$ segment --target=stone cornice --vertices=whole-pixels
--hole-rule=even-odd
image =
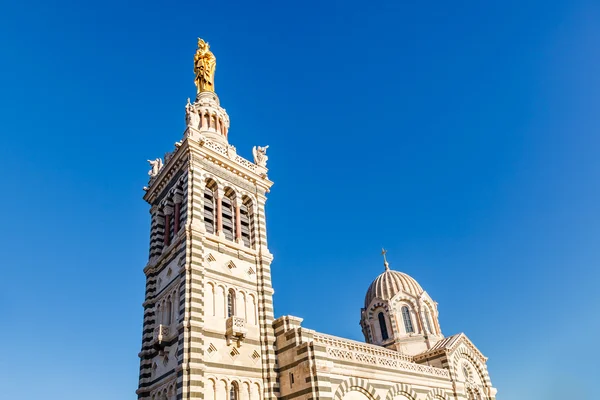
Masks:
[[[263,192],[268,192],[273,183],[267,178],[266,174],[267,170],[243,158],[236,153],[235,148],[211,141],[202,137],[196,142],[192,137],[186,140],[189,146],[190,152],[193,158],[197,157],[201,160],[203,159],[211,162],[232,174],[237,176],[248,182],[251,186],[261,188]]]
[[[185,156],[189,153],[188,146],[188,141],[184,140],[174,151],[156,176],[151,178],[149,184],[147,192],[143,197],[148,203],[152,204],[161,193],[165,186],[171,182],[171,178],[188,162],[188,158]]]
[[[418,362],[441,354],[445,354],[449,356],[462,344],[464,343],[466,347],[473,351],[482,362],[484,363],[488,360],[475,345],[468,338],[464,333],[460,333],[456,339],[451,341],[448,347],[443,347],[436,349],[427,351],[418,355],[414,356],[414,360]],[[441,340],[446,340],[452,338],[450,337]]]

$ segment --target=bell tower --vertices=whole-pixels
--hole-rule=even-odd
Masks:
[[[200,39],[194,58],[195,83],[198,91],[194,102],[188,101],[185,107],[186,125],[183,136],[165,156],[151,161],[150,179],[143,199],[150,205],[151,222],[149,259],[144,269],[146,283],[139,382],[137,393],[139,399],[165,400],[186,399],[223,400],[253,400],[274,399],[278,390],[275,372],[272,289],[270,268],[273,257],[267,247],[265,208],[266,196],[272,184],[267,175],[266,147],[253,147],[253,162],[241,157],[229,142],[229,118],[214,90],[216,59],[207,43]]]

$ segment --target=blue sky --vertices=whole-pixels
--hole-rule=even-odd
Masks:
[[[4,316],[0,339],[4,345],[0,370],[3,397],[25,399],[134,399],[137,381],[149,223],[148,207],[142,199],[149,159],[161,156],[182,136],[186,98],[194,95],[192,60],[198,35],[209,41],[217,58],[216,90],[231,119],[230,142],[249,159],[252,146],[269,144],[269,177],[275,182],[267,204],[268,236],[274,254],[275,315],[293,314],[304,318],[304,327],[361,341],[360,310],[368,284],[383,270],[380,248],[386,246],[392,268],[411,274],[439,304],[441,328],[446,335],[465,332],[486,356],[498,399],[591,399],[600,371],[598,366],[600,229],[599,204],[600,5],[597,1],[411,2],[177,2],[33,2],[4,2],[0,16],[0,33],[3,39],[0,73],[3,228],[0,232],[0,250],[3,260],[0,308]]]

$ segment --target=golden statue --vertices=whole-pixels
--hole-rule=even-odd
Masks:
[[[195,84],[197,88],[197,93],[204,92],[214,92],[214,77],[216,66],[216,58],[209,48],[209,44],[198,37],[198,47],[194,57],[194,62]]]

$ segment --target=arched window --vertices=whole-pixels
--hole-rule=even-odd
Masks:
[[[234,239],[234,218],[233,199],[234,193],[230,188],[225,194],[225,195],[222,199],[221,206],[223,233],[226,239],[233,241]]]
[[[230,389],[229,396],[229,400],[238,400],[239,396],[239,390],[237,382],[232,382]]]
[[[204,192],[204,219],[205,227],[208,233],[214,234],[216,229],[215,228],[216,221],[215,214],[215,194],[216,184],[213,180],[208,180]]]
[[[157,304],[156,313],[156,323],[159,324],[162,322],[162,308],[160,303]]]
[[[384,341],[388,339],[389,337],[386,324],[385,317],[382,311],[378,315],[378,317],[380,328],[382,339]]]
[[[172,321],[171,322],[172,316],[172,303],[170,297],[169,297],[166,303],[165,315],[165,319],[164,324],[166,325],[170,325]]]
[[[167,243],[170,244],[174,238],[176,232],[175,231],[175,215],[174,202],[173,204],[171,200],[167,203],[170,205],[169,211],[170,210],[169,220],[168,233],[167,231],[168,236],[168,240]]]
[[[414,330],[410,313],[409,309],[407,306],[403,306],[401,310],[405,328],[406,333],[412,333],[415,331]]]
[[[232,288],[228,291],[227,300],[227,317],[231,317],[235,315],[235,292]]]
[[[253,225],[252,204],[251,200],[245,196],[243,199],[242,205],[240,207],[240,216],[241,236],[243,244],[247,247],[253,247],[254,245]]]
[[[430,312],[428,307],[426,307],[425,312],[425,321],[427,328],[428,332],[433,334],[434,332],[432,329],[430,314]]]

